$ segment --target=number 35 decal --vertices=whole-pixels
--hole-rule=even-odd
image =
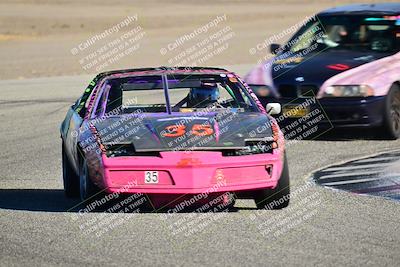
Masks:
[[[166,129],[161,133],[162,136],[167,137],[178,137],[184,135],[186,132],[186,126],[184,125],[171,125],[164,128]],[[194,124],[192,127],[191,132],[193,135],[200,136],[207,136],[211,135],[215,132],[214,131],[211,126],[211,125],[198,124]]]
[[[145,183],[158,183],[159,181],[159,175],[158,171],[145,171],[145,180],[144,178]]]

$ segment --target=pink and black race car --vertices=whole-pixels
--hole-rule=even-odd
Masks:
[[[245,80],[258,96],[261,102],[280,102],[283,106],[284,114],[289,114],[284,122],[279,122],[281,127],[285,127],[284,123],[288,124],[302,116],[306,116],[316,109],[322,109],[327,116],[319,124],[320,128],[328,127],[358,129],[362,128],[377,129],[378,136],[393,139],[400,138],[400,3],[378,3],[376,4],[356,4],[328,9],[305,21],[304,25],[284,45],[270,44],[271,52],[277,55],[272,59],[264,62],[255,68],[246,76]],[[318,102],[306,108],[298,109],[300,104],[311,98],[316,98]],[[261,49],[270,43],[270,38],[259,44],[258,48]]]
[[[256,199],[257,207],[282,208],[288,205],[290,196],[288,167],[285,155],[283,136],[275,120],[269,114],[280,114],[280,105],[272,102],[264,108],[249,87],[235,74],[226,70],[217,68],[162,68],[153,68],[113,71],[99,74],[90,84],[83,94],[69,110],[61,126],[63,174],[64,190],[68,197],[80,195],[81,199],[86,200],[100,190],[109,193],[122,192],[127,194],[139,193],[148,194],[152,200],[200,194],[222,195],[227,192],[232,192],[236,196]]]

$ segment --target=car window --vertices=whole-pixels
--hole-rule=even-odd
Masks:
[[[106,102],[107,96],[109,92],[110,86],[106,84],[104,87],[104,89],[99,97],[98,103],[94,112],[96,117],[99,116],[101,116],[103,114],[105,105],[107,104]]]
[[[351,50],[364,51],[387,52],[393,53],[400,50],[399,42],[400,38],[400,26],[398,22],[389,16],[341,15],[334,15],[330,16],[321,16],[316,20],[312,20],[301,28],[287,43],[283,49],[286,52],[297,53],[306,50],[309,52],[318,52],[328,50]]]
[[[172,75],[168,77],[168,94],[170,107],[173,112],[188,112],[200,109],[213,108],[234,108],[246,111],[258,111],[257,107],[240,81],[234,77],[227,77],[227,75]],[[108,81],[110,87],[107,95],[103,95],[103,102],[107,101],[105,113],[117,109],[119,113],[131,113],[140,110],[143,112],[167,112],[167,103],[163,86],[161,76],[136,76],[127,78],[115,78]],[[97,117],[103,112],[100,106],[96,110]]]

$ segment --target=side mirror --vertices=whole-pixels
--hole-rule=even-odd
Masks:
[[[281,48],[281,46],[282,45],[278,44],[272,43],[274,44],[270,44],[270,53],[275,55],[276,54],[278,53]]]
[[[270,115],[277,115],[281,113],[281,104],[277,103],[268,103],[266,106],[266,112]]]

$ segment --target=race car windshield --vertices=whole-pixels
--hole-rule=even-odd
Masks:
[[[151,76],[137,76],[125,78],[112,79],[108,81],[109,86],[106,90],[107,100],[102,102],[105,103],[105,113],[109,113],[113,110],[119,110],[119,113],[125,114],[139,111],[146,113],[179,112],[189,112],[203,110],[234,109],[239,112],[250,111],[258,111],[255,102],[245,89],[242,83],[234,76],[229,77],[225,74],[217,75],[199,75],[195,74],[187,75],[173,75],[171,74],[166,76],[169,84],[163,83],[162,76],[157,75]],[[164,90],[167,85],[168,90]]]
[[[295,54],[301,53],[301,56],[311,53],[320,52],[328,50],[351,50],[377,52],[394,53],[400,51],[400,16],[371,16],[337,15],[335,16],[324,16],[311,20],[298,31],[288,42],[283,48],[283,51]]]

